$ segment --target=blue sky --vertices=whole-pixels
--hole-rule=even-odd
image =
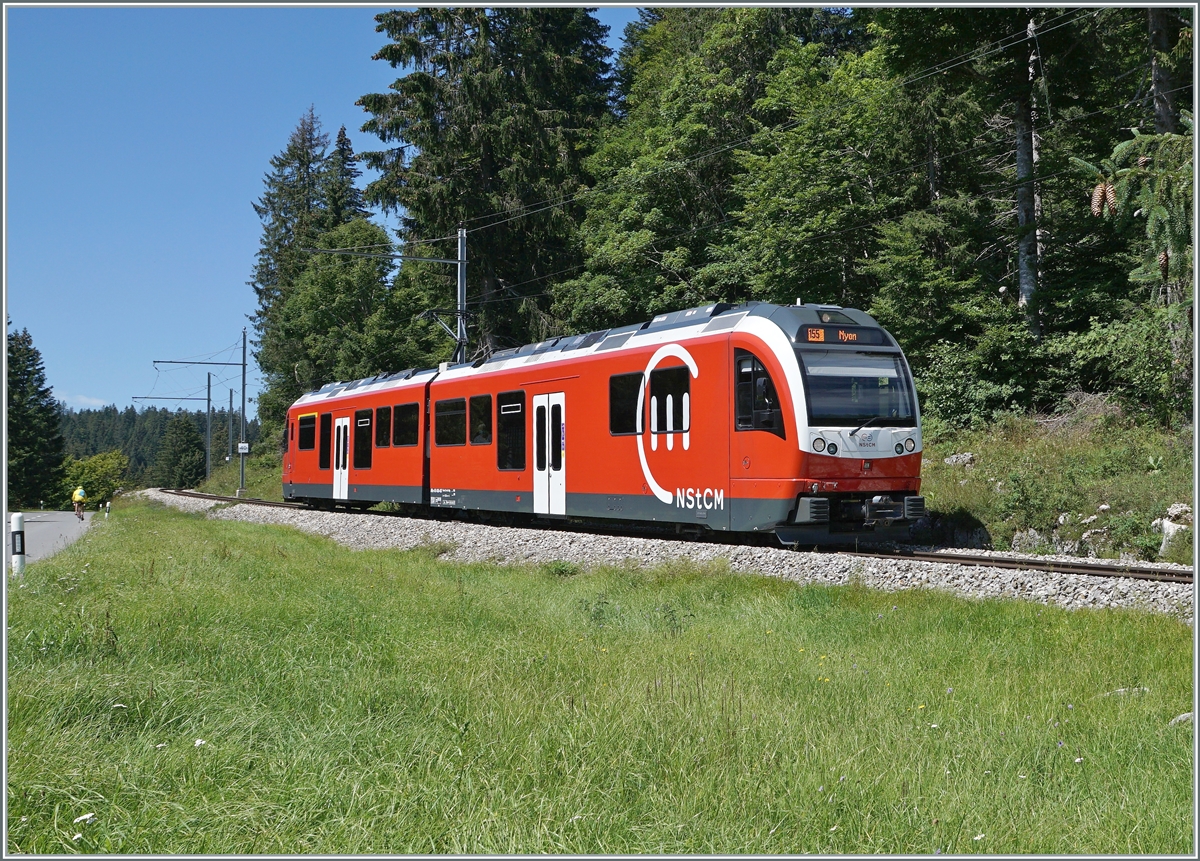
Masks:
[[[5,298],[13,331],[28,327],[56,397],[75,408],[131,404],[133,396],[204,397],[205,371],[213,371],[213,400],[219,407],[240,387],[240,368],[152,365],[153,360],[240,361],[241,331],[255,305],[249,281],[262,227],[250,204],[261,195],[263,175],[310,103],[332,139],[344,123],[356,152],[377,147],[379,140],[358,130],[367,116],[353,103],[364,93],[384,91],[400,72],[370,57],[386,42],[372,16],[393,6],[300,7],[28,8],[5,6]],[[636,7],[601,7],[596,16],[611,28],[609,46],[617,50],[625,24],[637,18]],[[203,409],[203,402],[161,400],[138,404]],[[250,359],[247,396],[256,397],[258,374]]]

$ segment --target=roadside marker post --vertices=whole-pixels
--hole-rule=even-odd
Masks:
[[[26,560],[24,524],[23,513],[18,512],[11,515],[12,577],[22,579]]]

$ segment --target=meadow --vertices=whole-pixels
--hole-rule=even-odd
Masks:
[[[1068,611],[1017,601],[970,601],[928,590],[886,594],[859,586],[819,587],[686,565],[582,571],[563,562],[536,568],[454,564],[438,558],[447,548],[358,552],[289,529],[215,521],[127,498],[71,548],[32,566],[8,592],[8,853],[1193,853],[1193,725],[1171,723],[1193,700],[1193,631],[1173,618],[1129,611]]]

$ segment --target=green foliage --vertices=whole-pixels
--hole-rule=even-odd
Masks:
[[[178,415],[170,420],[157,453],[150,479],[155,486],[173,489],[193,488],[205,477],[205,454],[204,441],[192,420],[187,415]]]
[[[15,510],[25,507],[35,507],[43,501],[50,501],[57,489],[62,476],[64,447],[60,426],[61,408],[47,383],[40,353],[35,347],[27,328],[18,333],[7,332],[7,486],[9,507]]]
[[[579,263],[573,239],[578,208],[570,204],[585,180],[582,165],[607,114],[609,51],[602,42],[606,31],[585,8],[422,8],[377,15],[378,29],[391,39],[375,56],[405,73],[386,92],[365,95],[357,102],[372,115],[363,127],[394,148],[362,154],[365,163],[382,174],[366,188],[368,200],[400,215],[408,253],[454,258],[456,228],[465,223],[468,233],[468,291],[479,300],[472,322],[485,351],[536,340],[547,280]],[[409,311],[452,306],[455,273],[443,267],[436,277],[441,300]],[[447,237],[451,240],[431,247],[418,244]],[[422,332],[407,329],[403,336],[420,339]]]
[[[55,501],[56,507],[64,510],[72,508],[71,496],[77,486],[83,486],[87,496],[85,507],[99,509],[113,498],[116,491],[124,488],[129,466],[129,459],[118,449],[94,455],[81,460],[68,455],[64,464],[65,479]]]

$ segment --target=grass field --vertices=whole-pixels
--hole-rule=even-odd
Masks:
[[[351,552],[324,539],[289,530],[201,518],[127,499],[72,547],[27,569],[24,585],[8,592],[8,852],[231,853],[881,853],[1192,853],[1194,768],[1191,724],[1168,725],[1193,702],[1192,631],[1172,618],[1130,612],[1064,611],[1021,602],[971,602],[932,592],[880,593],[860,587],[808,587],[711,568],[605,569],[584,574],[562,563],[538,569],[449,564],[436,558],[441,550]]]

